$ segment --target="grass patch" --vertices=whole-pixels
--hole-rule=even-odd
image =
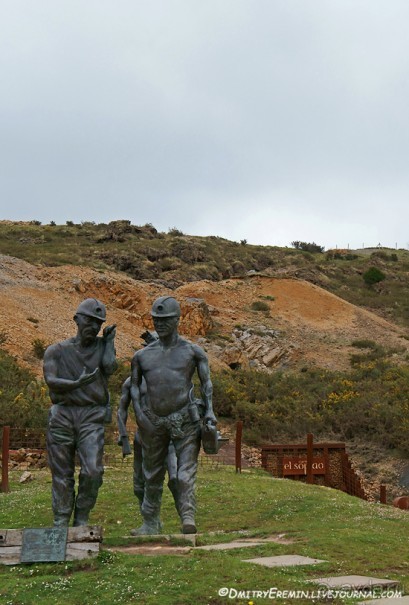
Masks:
[[[334,490],[271,477],[260,471],[249,471],[237,476],[231,467],[221,467],[212,470],[200,468],[197,486],[199,540],[201,544],[225,541],[239,537],[260,537],[283,533],[295,541],[289,545],[270,542],[255,547],[224,551],[207,551],[193,550],[182,556],[156,556],[130,555],[104,550],[96,560],[70,563],[36,564],[0,568],[0,598],[2,603],[13,605],[42,605],[61,604],[102,605],[142,603],[148,605],[226,604],[229,600],[218,596],[219,588],[230,587],[240,590],[268,590],[272,585],[281,590],[308,590],[307,580],[324,575],[364,574],[399,580],[404,590],[409,590],[409,558],[407,550],[409,535],[409,514],[391,507],[368,503]],[[107,469],[96,507],[91,516],[90,522],[103,525],[105,547],[121,544],[131,528],[141,523],[132,487],[131,471],[117,469]],[[47,471],[36,472],[36,480],[26,485],[17,484],[18,474],[12,473],[11,494],[0,494],[0,528],[51,526],[52,522],[50,488],[51,478]],[[282,554],[297,554],[324,559],[326,563],[311,567],[269,569],[245,563],[241,559]],[[179,524],[170,493],[165,488],[162,515],[165,532],[179,532]],[[310,601],[301,599],[296,602],[305,605]],[[347,599],[336,603],[353,603]],[[233,602],[249,603],[244,599]]]
[[[371,349],[376,350],[378,347],[377,343],[371,340],[367,339],[363,339],[359,340],[354,340],[350,345],[360,349]]]

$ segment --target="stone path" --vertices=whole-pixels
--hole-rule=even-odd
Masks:
[[[186,555],[194,549],[209,551],[223,551],[260,546],[270,543],[290,544],[294,541],[285,537],[285,533],[264,538],[246,538],[236,539],[229,542],[219,543],[201,546],[196,546],[198,534],[187,535],[183,534],[171,534],[173,535],[143,536],[127,536],[129,543],[125,546],[109,548],[110,550],[123,552],[127,554],[156,555]],[[312,579],[307,581],[328,589],[361,590],[369,590],[379,589],[391,591],[399,587],[399,581],[358,575],[350,575],[346,576],[331,576]],[[243,562],[257,564],[268,568],[312,565],[316,565],[327,562],[322,560],[295,554],[285,555],[260,557],[242,560]],[[395,597],[383,598],[361,601],[360,605],[409,605],[409,596]],[[185,546],[175,546],[169,543],[173,540],[181,540],[191,543]]]
[[[246,547],[257,546],[266,544],[270,543],[285,544],[292,544],[294,541],[285,537],[285,534],[278,534],[278,535],[265,538],[242,538],[234,540],[230,542],[220,543],[196,547],[205,550],[227,550]]]
[[[268,567],[282,567],[293,566],[310,565],[314,565],[327,562],[326,561],[298,555],[283,555],[279,556],[262,557],[246,560],[243,562],[253,563],[261,565]]]

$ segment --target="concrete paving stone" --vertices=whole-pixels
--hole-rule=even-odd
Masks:
[[[369,589],[379,587],[388,587],[390,588],[399,586],[399,581],[396,580],[382,579],[366,576],[354,575],[348,575],[350,576],[326,577],[313,579],[308,581],[310,582],[324,586],[327,588],[334,588],[355,589]]]
[[[279,556],[262,557],[246,560],[244,562],[254,563],[268,567],[284,567],[293,566],[310,565],[314,565],[327,562],[326,561],[315,559],[308,557],[296,555],[283,555]]]
[[[197,549],[208,550],[208,551],[215,550],[227,550],[239,548],[243,548],[257,546],[265,544],[265,542],[256,541],[250,542],[252,541],[234,541],[225,543],[221,543],[196,547]]]

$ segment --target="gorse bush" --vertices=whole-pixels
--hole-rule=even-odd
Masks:
[[[12,408],[9,410],[10,420],[9,424],[15,427],[24,428],[41,428],[46,426],[47,422],[48,411],[51,403],[49,398],[48,389],[44,381],[36,380],[32,380],[15,398],[12,403]]]
[[[386,278],[386,276],[381,270],[376,267],[370,267],[362,276],[364,280],[367,285],[373,285],[382,281]]]
[[[368,339],[358,339],[360,340],[355,340],[350,344],[353,346],[360,349],[374,349],[378,348],[378,344],[373,341]]]
[[[23,428],[30,427],[45,427],[47,418],[48,409],[50,405],[47,388],[44,382],[37,380],[32,372],[26,369],[20,368],[12,357],[0,349],[0,424]]]
[[[333,438],[346,440],[358,437],[389,448],[395,448],[405,455],[409,454],[409,443],[407,437],[409,429],[409,367],[395,367],[386,362],[384,355],[372,360],[370,354],[356,363],[350,372],[333,372],[318,369],[300,373],[294,372],[268,374],[260,372],[237,370],[233,373],[225,372],[213,374],[214,392],[214,404],[217,414],[244,421],[245,438],[256,443],[304,439],[307,432],[312,432],[316,437]]]
[[[258,311],[267,312],[271,309],[270,308],[268,304],[262,301],[254,301],[251,305],[251,309],[254,311]]]
[[[43,359],[46,350],[48,345],[41,339],[37,338],[33,340],[32,345],[32,352],[35,357],[39,359]]]
[[[307,242],[298,241],[294,241],[290,243],[296,249],[311,253],[323,253],[324,251],[324,247],[319,245],[314,242],[311,243]]]

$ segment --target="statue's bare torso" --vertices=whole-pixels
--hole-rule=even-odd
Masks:
[[[160,341],[155,342],[135,354],[133,365],[137,384],[140,385],[143,377],[145,378],[150,410],[158,416],[166,416],[183,408],[189,402],[189,392],[192,386],[192,378],[195,371],[202,362],[207,363],[206,355],[200,347],[178,336],[175,345],[165,348]]]

